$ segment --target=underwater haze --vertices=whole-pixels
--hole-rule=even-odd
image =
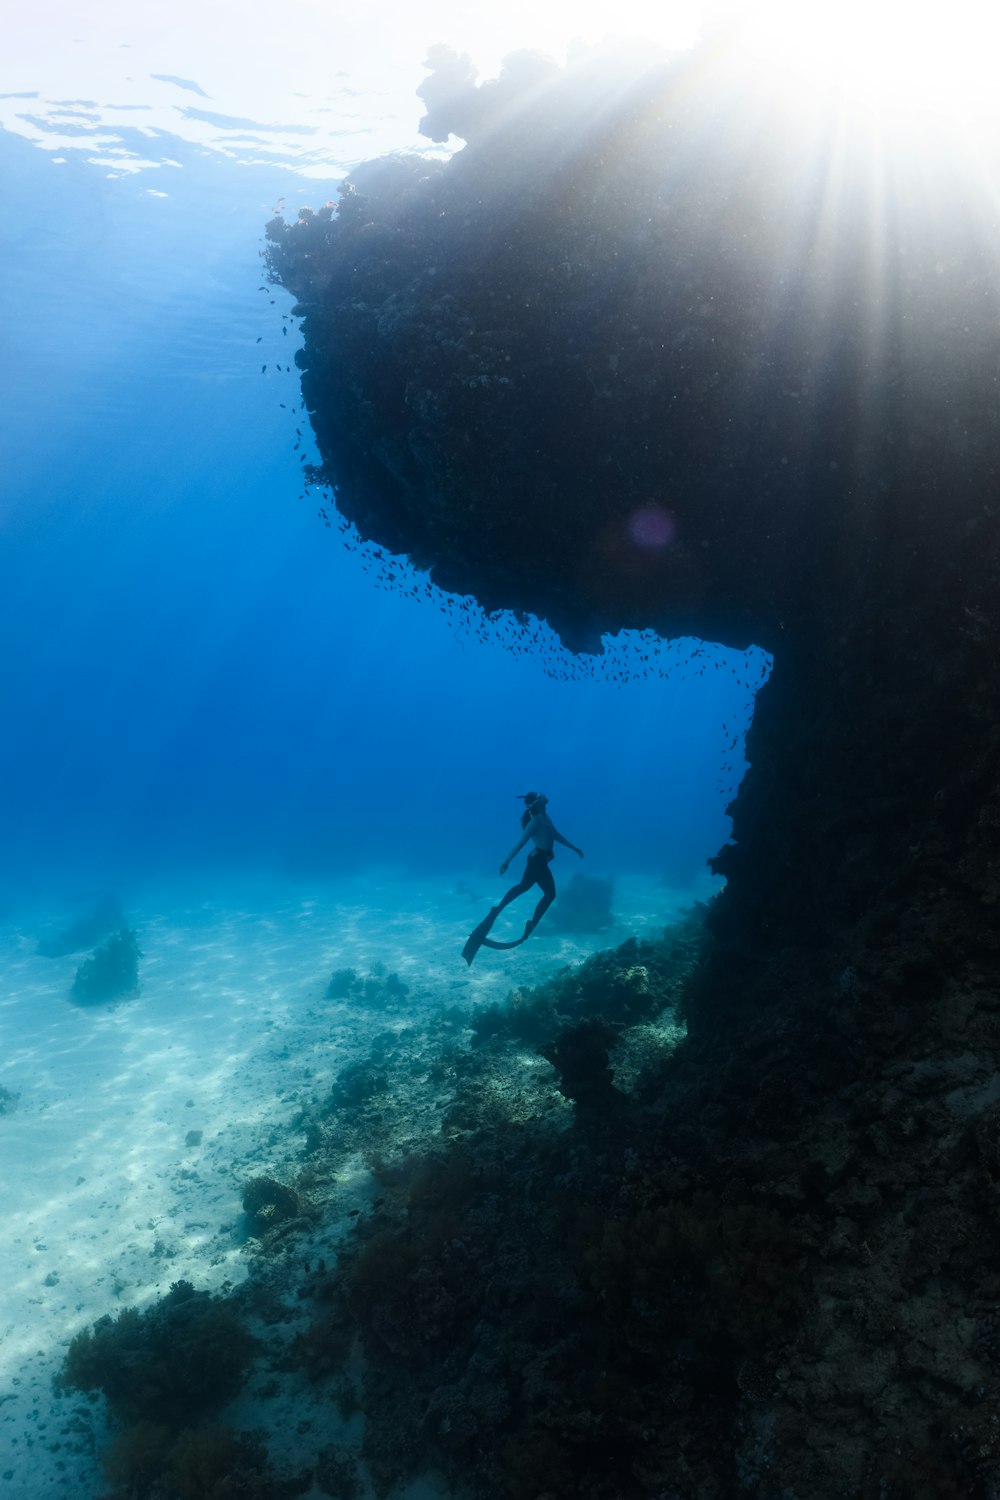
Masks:
[[[523,791],[542,788],[595,869],[658,872],[674,882],[695,880],[726,836],[725,806],[742,774],[741,744],[762,666],[753,654],[675,647],[650,671],[647,646],[624,640],[593,670],[502,618],[481,629],[472,604],[398,585],[356,540],[322,524],[315,495],[303,497],[301,461],[314,458],[292,358],[298,343],[289,295],[262,283],[262,226],[279,201],[321,203],[335,192],[335,181],[312,183],[279,162],[268,166],[157,136],[161,171],[114,172],[87,159],[86,108],[65,106],[75,148],[56,155],[6,129],[0,137],[8,210],[3,230],[6,389],[0,512],[0,622],[4,645],[6,728],[0,748],[7,893],[234,868],[295,873],[360,872],[385,863],[408,869],[492,868],[507,848]],[[119,126],[120,151],[152,148]]]

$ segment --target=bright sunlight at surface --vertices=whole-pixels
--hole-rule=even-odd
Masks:
[[[730,39],[754,61],[775,63],[786,75],[786,84],[807,94],[816,88],[829,89],[845,108],[871,116],[977,118],[996,113],[995,62],[1000,30],[1000,11],[977,0],[964,0],[952,5],[901,0],[841,0],[835,4],[804,4],[799,0],[765,0],[733,5],[729,25]]]
[[[542,50],[563,63],[574,40],[593,45],[607,34],[646,35],[671,50],[692,43],[700,7],[691,0],[663,7],[644,2],[611,6],[604,0],[537,6],[525,0],[429,0],[415,7],[393,0],[322,4],[315,0],[287,0],[279,10],[222,0],[144,0],[140,7],[123,0],[106,0],[86,13],[76,13],[62,0],[42,0],[18,19],[17,34],[0,63],[0,125],[55,154],[87,150],[93,164],[124,175],[165,166],[156,187],[168,189],[176,162],[163,160],[159,142],[165,134],[245,163],[281,160],[305,176],[325,177],[365,158],[420,142],[415,133],[421,106],[413,94],[427,50],[438,41],[471,56],[483,77],[493,76],[507,53],[527,47]],[[120,138],[134,130],[149,143],[144,154]]]
[[[0,63],[0,127],[26,137],[59,161],[80,152],[110,176],[144,174],[155,192],[169,191],[178,163],[161,149],[167,136],[246,164],[280,162],[304,176],[327,178],[366,158],[410,144],[432,150],[415,132],[420,113],[413,86],[429,47],[438,42],[469,55],[482,78],[494,77],[505,55],[522,47],[542,50],[562,64],[575,49],[599,43],[608,36],[642,37],[668,52],[684,52],[703,34],[713,41],[700,67],[725,71],[779,72],[774,88],[789,108],[811,108],[818,94],[832,95],[844,114],[873,121],[889,118],[956,119],[978,127],[995,117],[993,75],[1000,21],[993,8],[972,0],[953,5],[856,0],[819,4],[782,0],[683,0],[671,4],[567,0],[545,5],[432,0],[413,8],[392,0],[328,7],[313,0],[288,0],[279,13],[222,0],[145,0],[141,7],[108,0],[89,14],[72,15],[64,0],[43,0],[18,18],[17,32]]]

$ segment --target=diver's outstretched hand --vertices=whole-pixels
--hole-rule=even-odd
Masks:
[[[509,862],[505,859],[500,866],[499,873],[502,875],[506,873],[509,866]]]

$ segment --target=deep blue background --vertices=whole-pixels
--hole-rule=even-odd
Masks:
[[[416,604],[384,588],[304,498],[294,440],[299,390],[290,366],[298,337],[281,331],[291,301],[281,291],[260,292],[262,227],[277,201],[323,203],[336,185],[297,183],[290,172],[234,164],[171,140],[160,149],[182,165],[156,173],[152,197],[149,173],[115,180],[77,158],[55,166],[40,149],[0,132],[0,164],[7,202],[0,236],[4,387],[0,456],[0,633],[3,715],[0,755],[4,891],[235,868],[308,874],[390,864],[412,869],[493,869],[514,839],[518,791],[545,789],[556,824],[586,850],[590,872],[653,871],[679,882],[698,875],[728,832],[723,807],[743,765],[728,743],[745,728],[750,697],[742,655],[712,652],[678,675],[616,684],[554,681],[543,669],[552,656],[526,659],[462,630],[434,603]]]

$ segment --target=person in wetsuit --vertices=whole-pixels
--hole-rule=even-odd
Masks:
[[[510,889],[470,936],[463,950],[463,955],[470,966],[480,946],[484,945],[495,948],[510,948],[525,942],[557,895],[549,864],[554,856],[554,843],[562,844],[583,858],[583,851],[564,838],[555,827],[547,812],[548,798],[543,794],[531,792],[522,796],[525,806],[521,819],[522,836],[500,866],[500,873],[505,874],[510,864],[524,845],[531,839],[535,846],[527,861],[521,881]],[[491,940],[488,934],[499,913],[510,903],[537,884],[543,893],[520,939],[507,943],[498,943]]]

